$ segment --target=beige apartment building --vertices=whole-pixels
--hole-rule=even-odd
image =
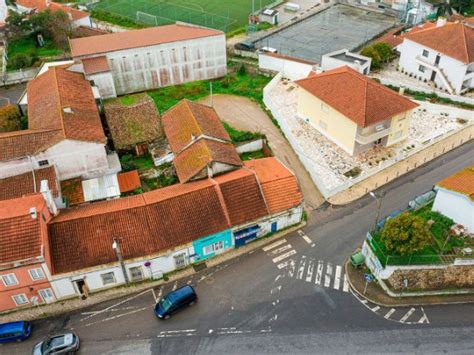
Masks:
[[[296,81],[298,88],[297,115],[309,123],[322,134],[336,144],[350,155],[357,155],[377,145],[390,146],[406,139],[409,133],[411,113],[418,105],[407,98],[391,90],[347,66],[317,74],[312,74],[307,78]]]

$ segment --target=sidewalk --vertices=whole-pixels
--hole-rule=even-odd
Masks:
[[[364,292],[366,282],[364,278],[364,273],[368,271],[365,267],[356,269],[348,260],[345,265],[345,272],[347,276],[350,287],[355,292],[361,297],[377,305],[384,307],[399,307],[414,306],[437,305],[469,303],[474,303],[474,290],[472,294],[454,295],[432,296],[406,297],[398,297],[396,298],[388,296],[382,288],[375,282],[369,283],[365,295]]]
[[[344,205],[356,200],[371,191],[387,183],[437,157],[471,140],[474,135],[474,125],[471,125],[451,136],[438,142],[427,148],[391,166],[372,176],[329,198],[328,202],[335,205]]]
[[[121,286],[100,292],[95,293],[91,293],[87,299],[83,300],[78,297],[60,301],[52,304],[11,311],[0,315],[0,323],[22,320],[31,320],[54,316],[75,311],[104,302],[128,296],[132,296],[147,292],[158,286],[169,284],[196,273],[191,266],[186,269],[172,273],[166,283],[163,279],[156,281],[147,281],[129,286]],[[237,249],[233,249],[227,252],[206,261],[207,269],[231,260],[248,253],[287,235],[305,226],[306,221],[268,237],[261,239]]]

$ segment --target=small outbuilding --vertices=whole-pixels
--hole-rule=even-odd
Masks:
[[[266,22],[272,25],[277,25],[279,20],[279,13],[277,10],[268,8],[263,8],[265,9],[262,9],[259,15],[259,21],[262,22]]]

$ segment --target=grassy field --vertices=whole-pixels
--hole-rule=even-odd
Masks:
[[[138,20],[139,22],[150,25],[160,25],[173,23],[177,21],[181,21],[214,28],[227,32],[246,25],[248,21],[248,17],[252,10],[252,0],[169,0],[165,1],[161,0],[102,0],[93,6],[93,10],[101,10],[127,17],[137,22],[137,11],[143,12],[154,16],[139,15]],[[255,0],[256,9],[263,7],[276,1],[274,0]]]

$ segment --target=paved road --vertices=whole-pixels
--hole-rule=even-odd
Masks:
[[[347,255],[363,241],[366,230],[372,225],[375,214],[375,202],[366,197],[344,207],[322,207],[314,212],[307,227],[270,244],[211,269],[207,269],[188,278],[120,300],[115,300],[63,316],[36,322],[33,338],[21,344],[9,344],[0,348],[2,354],[28,353],[35,341],[49,333],[72,329],[80,335],[83,341],[82,354],[129,353],[133,354],[184,353],[242,354],[249,353],[344,353],[351,352],[392,353],[399,352],[472,354],[474,350],[474,305],[460,305],[387,309],[364,303],[348,290],[342,266]],[[382,214],[405,207],[410,199],[432,187],[435,182],[466,166],[474,163],[474,142],[471,142],[385,186]],[[193,283],[200,297],[198,304],[165,321],[158,321],[151,311],[157,297],[185,283]]]

